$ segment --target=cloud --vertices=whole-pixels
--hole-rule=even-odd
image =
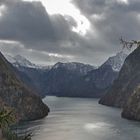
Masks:
[[[45,62],[49,64],[54,63],[58,61],[77,61],[87,63],[95,64],[99,65],[108,57],[121,49],[119,42],[119,38],[123,36],[128,39],[139,39],[140,37],[139,26],[140,28],[140,2],[137,0],[97,0],[73,0],[73,4],[80,10],[81,14],[85,16],[89,20],[90,24],[90,28],[84,36],[72,31],[73,27],[77,27],[77,23],[72,16],[66,15],[54,14],[56,15],[49,15],[47,11],[41,2],[30,2],[18,0],[0,0],[0,45],[3,52],[7,52],[13,54],[21,54],[29,56],[31,60],[41,63]],[[14,41],[14,45],[10,42],[11,46],[3,43],[1,41]]]
[[[0,35],[0,39],[3,40],[10,40],[19,41],[28,46],[31,46],[35,44],[39,45],[41,43],[47,43],[46,46],[48,43],[48,46],[56,43],[63,42],[70,40],[72,36],[71,28],[72,26],[76,26],[76,24],[72,18],[67,16],[67,20],[61,15],[57,15],[49,16],[46,10],[42,4],[41,2],[28,2],[16,1],[12,2],[8,1],[5,6],[5,8],[2,12],[2,15],[0,19],[0,31],[1,29]]]
[[[2,16],[0,20],[0,39],[3,40],[7,40],[20,42],[24,47],[25,48],[34,50],[39,51],[43,51],[49,54],[50,53],[55,55],[48,55],[46,58],[49,56],[52,57],[50,58],[55,57],[55,62],[60,60],[60,55],[62,60],[62,58],[66,61],[77,61],[71,58],[78,58],[78,55],[87,54],[88,54],[88,45],[86,49],[87,50],[83,49],[83,44],[87,45],[86,43],[86,39],[83,37],[74,32],[72,32],[72,28],[77,26],[75,20],[71,17],[67,15],[66,16],[58,15],[60,14],[50,16],[48,15],[46,10],[43,6],[41,2],[27,2],[18,1],[10,3],[9,2],[5,4],[6,7],[2,13]],[[17,48],[17,44],[16,46],[15,48]],[[23,53],[23,49],[21,52]],[[18,51],[15,52],[19,53]],[[69,58],[70,60],[67,59]],[[13,49],[14,50],[14,46]]]
[[[54,38],[54,34],[50,19],[45,9],[40,2],[32,2],[34,3],[25,2],[17,1],[19,2],[7,3],[6,2],[6,7],[2,14],[2,16],[0,20],[0,30],[1,30],[0,34],[0,38],[2,39],[22,41],[26,41],[30,40],[30,41],[43,39],[48,38],[46,39],[50,40]]]
[[[73,3],[79,8],[80,8],[82,13],[88,18],[92,25],[96,30],[97,35],[98,33],[97,42],[98,46],[99,46],[101,42],[101,47],[99,47],[99,51],[103,47],[107,49],[109,48],[113,50],[116,50],[119,45],[119,41],[118,39],[122,36],[128,39],[139,39],[140,37],[139,29],[140,25],[139,15],[140,13],[140,1],[136,0],[115,0],[117,1],[111,0],[73,0]],[[104,46],[102,43],[104,42]]]
[[[124,36],[130,39],[136,38],[137,39],[138,39],[140,34],[139,33],[138,29],[140,25],[140,22],[138,17],[140,13],[140,1],[136,0],[132,1],[133,0],[115,0],[117,1],[111,0],[74,0],[73,2],[80,8],[84,15],[85,14],[91,22],[92,24],[95,28],[101,39],[105,39],[107,43],[108,42],[112,43],[112,44],[116,45],[115,40],[118,41],[117,38],[121,36]]]

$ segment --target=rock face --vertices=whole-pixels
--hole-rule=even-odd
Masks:
[[[12,108],[14,108],[19,117],[19,120],[33,120],[45,117],[48,114],[49,110],[48,108],[36,94],[23,84],[18,76],[15,72],[14,68],[12,66],[4,57],[0,52],[0,101],[1,99],[0,105],[2,108],[3,104],[3,103]]]
[[[122,114],[122,117],[133,120],[136,120],[140,121],[140,87],[136,88],[136,90],[134,90],[133,94],[130,96],[125,106],[124,107]]]
[[[113,81],[117,78],[118,74],[118,72],[113,70],[111,66],[109,65],[103,65],[97,69],[93,70],[90,72],[85,76],[85,80],[91,83],[93,84],[91,85],[95,85],[98,89],[103,89],[103,90],[107,89],[112,85]]]
[[[117,79],[112,86],[105,96],[101,98],[102,99],[98,102],[105,105],[119,107],[123,107],[125,106],[128,99],[132,94],[133,93],[135,88],[140,84],[140,62],[139,64],[140,56],[140,48],[138,48],[132,52],[126,59],[122,68]]]

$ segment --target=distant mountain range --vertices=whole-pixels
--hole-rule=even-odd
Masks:
[[[95,67],[87,64],[77,63],[78,62],[63,63],[59,62],[52,66],[46,67],[41,67],[34,64],[22,56],[18,55],[14,57],[8,56],[6,56],[6,57],[10,63],[11,62],[18,70],[18,72],[21,76],[23,81],[24,82],[28,85],[34,89],[38,90],[40,95],[43,97],[47,95],[63,96],[70,97],[101,97],[108,89],[112,84],[115,79],[117,78],[119,71],[120,70],[127,55],[125,53],[121,52],[114,56],[110,57],[105,63],[98,68]]]
[[[40,67],[32,63],[28,60],[22,56],[21,55],[17,55],[13,57],[9,55],[5,55],[6,59],[15,66],[18,67],[22,66],[23,67],[33,68],[37,68]]]
[[[59,96],[76,97],[85,97],[89,96],[88,90],[89,86],[84,80],[84,76],[90,71],[96,68],[93,66],[88,65],[80,63],[73,62],[71,63],[59,63],[61,62],[57,63],[48,71],[44,77],[43,81],[44,81],[43,93],[45,93],[45,95],[54,95]]]
[[[45,66],[35,64],[30,61],[24,57],[20,55],[13,56],[13,57],[9,55],[5,55],[6,58],[13,66],[18,67],[32,68],[37,69],[50,69],[52,66],[51,65]]]

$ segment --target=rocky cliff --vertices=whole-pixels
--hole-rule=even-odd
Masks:
[[[99,102],[100,103],[105,105],[119,107],[123,107],[125,106],[128,99],[133,93],[134,91],[140,83],[140,61],[139,63],[140,57],[140,48],[138,48],[135,50],[127,57],[121,70],[118,77],[115,81],[113,85],[107,93]],[[132,100],[132,99],[133,98],[129,99]]]
[[[133,93],[129,98],[126,104],[123,109],[122,116],[122,117],[127,118],[132,120],[136,120],[140,121],[140,87],[137,87],[133,92]]]
[[[3,107],[5,103],[8,106],[14,108],[16,113],[17,113],[20,120],[33,120],[38,119],[44,117],[48,114],[49,110],[48,108],[36,94],[23,84],[18,76],[15,72],[14,68],[12,66],[4,57],[0,52],[0,101],[1,99],[0,106]]]

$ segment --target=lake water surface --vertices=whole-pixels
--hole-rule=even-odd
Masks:
[[[120,117],[121,111],[122,110],[114,108],[103,106],[98,104],[98,100],[96,99],[90,99],[70,98],[46,97],[43,101],[49,106],[51,111],[49,115],[49,116],[44,119],[26,124],[22,125],[19,129],[24,130],[32,131],[34,135],[32,139],[33,140],[140,140],[140,122],[136,122],[127,120]]]

